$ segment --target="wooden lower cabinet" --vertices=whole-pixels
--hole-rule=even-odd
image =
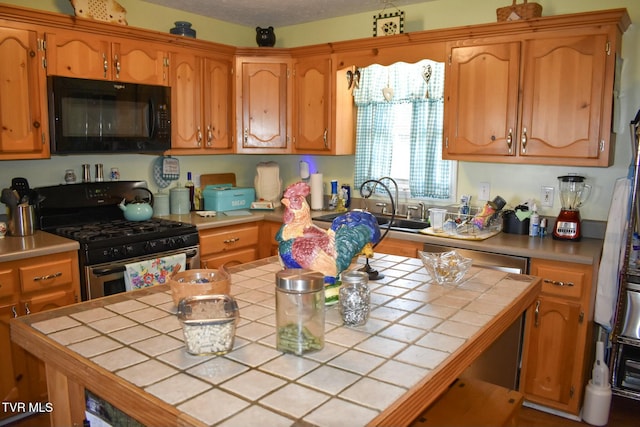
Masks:
[[[248,223],[204,230],[199,231],[200,245],[201,268],[217,268],[226,263],[233,261],[237,261],[243,263],[253,261],[258,259],[259,230],[259,225],[256,221],[252,223]]]
[[[259,256],[261,258],[277,255],[279,254],[278,243],[275,238],[276,234],[280,229],[283,223],[274,221],[264,221],[261,225],[260,235]]]
[[[419,257],[417,252],[423,250],[424,243],[392,238],[386,238],[374,248],[374,253],[381,253],[415,258]]]
[[[40,360],[11,342],[10,333],[10,320],[15,317],[57,308],[78,302],[80,297],[80,284],[77,252],[73,251],[0,263],[0,349],[0,396],[4,402],[47,402],[47,387],[44,366]],[[3,410],[0,420],[15,414]]]
[[[578,416],[581,408],[584,389],[590,376],[590,371],[593,359],[593,303],[595,287],[592,283],[593,267],[588,265],[545,260],[532,259],[530,273],[543,279],[542,291],[535,303],[527,310],[526,319],[520,389],[527,401]]]

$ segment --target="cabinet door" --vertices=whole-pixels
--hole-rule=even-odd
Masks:
[[[201,62],[199,57],[189,52],[179,52],[172,55],[171,59],[172,67],[171,75],[172,99],[172,115],[174,119],[172,125],[172,148],[198,149],[202,147],[203,134],[202,115]]]
[[[169,82],[168,56],[167,52],[158,45],[151,43],[134,42],[127,40],[121,40],[112,44],[113,79],[126,82],[155,85],[162,85],[167,86]]]
[[[47,33],[46,37],[47,43],[47,74],[76,78],[104,80],[111,80],[111,71],[114,66],[111,55],[111,47],[109,41],[97,36],[81,32],[63,31],[57,31],[53,33]]]
[[[203,74],[204,114],[204,147],[208,149],[221,150],[231,149],[232,145],[231,130],[232,132],[231,119],[232,92],[230,84],[231,70],[231,61],[212,59],[214,58],[204,58]]]
[[[588,159],[596,162],[601,153],[600,149],[601,131],[606,135],[608,145],[609,129],[600,129],[603,102],[613,102],[604,98],[605,73],[607,52],[607,36],[603,34],[531,40],[525,43],[523,63],[524,87],[523,93],[520,156],[527,157],[560,157],[564,159]]]
[[[61,290],[39,295],[19,301],[24,314],[37,313],[66,306],[77,302],[77,296],[73,290]],[[45,367],[41,360],[25,351],[25,362],[28,381],[28,401],[37,402],[47,401],[47,385]]]
[[[576,337],[584,326],[581,320],[581,308],[579,304],[558,299],[541,297],[527,313],[527,321],[525,337],[526,342],[520,389],[524,393],[526,398],[557,408],[574,412],[579,405],[579,394],[576,388],[584,386],[575,382],[575,373],[576,359],[582,359],[581,351],[576,344]]]
[[[240,149],[262,149],[281,149],[273,152],[284,152],[288,147],[288,63],[252,62],[242,62],[241,77],[241,126],[239,130],[241,142]]]
[[[331,150],[332,143],[331,139],[331,108],[332,104],[331,89],[331,59],[325,56],[318,58],[307,58],[296,61],[294,71],[294,148],[298,151],[307,152]]]
[[[449,73],[446,78],[445,135],[443,158],[453,155],[515,156],[516,152],[515,142],[517,127],[520,42],[454,47],[450,48],[450,58]]]
[[[42,39],[36,31],[0,27],[0,97],[0,160],[45,158],[49,156],[48,125],[46,91],[46,78],[43,66],[43,52],[40,48]]]
[[[9,402],[24,401],[25,391],[23,389],[26,385],[24,358],[22,352],[19,347],[12,344],[10,336],[10,327],[9,322],[11,318],[17,316],[17,302],[4,305],[0,305],[0,345],[2,349],[0,352],[0,396],[3,402]],[[4,417],[0,414],[0,419]]]

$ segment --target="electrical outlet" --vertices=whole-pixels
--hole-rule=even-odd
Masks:
[[[542,186],[541,188],[541,192],[540,196],[541,204],[544,207],[553,207],[554,201],[554,187],[550,186]]]
[[[486,182],[480,182],[479,185],[478,195],[478,199],[482,201],[486,201],[489,200],[490,194],[490,184]]]

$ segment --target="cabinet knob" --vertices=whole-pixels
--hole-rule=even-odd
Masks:
[[[33,123],[33,127],[37,129],[40,128],[40,123],[38,121],[34,121]]]
[[[508,147],[508,153],[510,154],[512,153],[513,137],[513,132],[511,127],[507,136],[506,142]]]
[[[539,323],[539,312],[541,303],[539,299],[536,303],[535,312],[534,310],[535,316],[535,327],[538,327]]]
[[[527,131],[526,126],[523,130],[521,139],[522,147],[522,154],[525,154],[526,152],[526,147],[528,138],[527,137]]]

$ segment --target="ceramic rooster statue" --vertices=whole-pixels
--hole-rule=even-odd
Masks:
[[[362,211],[351,211],[337,217],[333,220],[330,230],[326,230],[313,224],[308,203],[305,198],[310,192],[309,186],[302,181],[291,185],[285,190],[282,201],[285,208],[282,226],[276,235],[276,239],[279,244],[279,253],[281,261],[285,268],[304,268],[314,270],[323,273],[327,284],[333,284],[342,272],[347,269],[356,255],[363,254],[368,257],[373,256],[373,247],[381,238],[380,229],[376,219],[371,213]]]

